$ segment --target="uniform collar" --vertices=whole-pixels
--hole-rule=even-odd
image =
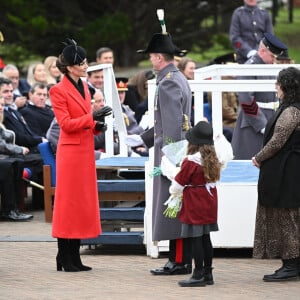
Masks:
[[[158,72],[157,77],[157,83],[161,81],[169,72],[174,72],[178,71],[178,70],[173,63],[170,63],[161,70]]]
[[[250,6],[245,4],[244,6],[246,10],[247,8],[248,11],[252,11],[256,9],[257,8],[258,8],[257,4],[256,6]]]

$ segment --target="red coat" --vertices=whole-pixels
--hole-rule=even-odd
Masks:
[[[59,83],[51,88],[50,93],[50,98],[55,115],[60,126],[60,133],[56,156],[56,186],[53,217],[52,233],[53,237],[66,238],[75,238],[77,239],[97,237],[101,232],[99,205],[96,178],[96,169],[94,155],[94,123],[91,112],[91,99],[87,85],[84,83],[85,100],[65,75],[63,80]]]
[[[183,162],[180,169],[179,173],[175,176],[175,181],[181,185],[184,186],[182,203],[182,207],[179,213],[179,218],[182,223],[196,225],[213,224],[217,222],[217,191],[216,187],[210,189],[211,194],[206,190],[205,184],[207,183],[204,177],[203,170],[201,165],[193,161],[191,161],[186,158]]]

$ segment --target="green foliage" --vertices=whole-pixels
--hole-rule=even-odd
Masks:
[[[289,48],[289,56],[294,59],[296,63],[300,63],[300,41],[299,37],[300,19],[300,8],[295,8],[293,14],[293,23],[289,23],[288,12],[287,8],[283,8],[279,10],[278,18],[276,18],[275,33]],[[228,34],[224,33],[222,34],[218,33],[212,36],[212,40],[213,46],[203,52],[198,46],[194,46],[188,56],[195,60],[198,64],[203,65],[207,64],[211,60],[221,55],[232,52],[232,50],[228,36]]]
[[[132,30],[128,16],[121,12],[118,12],[113,15],[106,14],[89,22],[81,29],[80,34],[80,39],[84,45],[88,48],[93,48],[97,49],[101,45],[116,45],[121,42],[126,42],[131,34]]]
[[[288,46],[289,52],[289,56],[294,59],[296,63],[300,63],[300,41],[299,37],[300,19],[300,8],[295,8],[293,15],[293,23],[289,23],[288,13],[288,9],[281,9],[279,12],[275,28],[275,34]]]
[[[204,65],[218,56],[232,52],[228,34],[230,17],[234,8],[242,4],[242,1],[226,1],[216,0],[212,1],[198,0],[183,1],[179,0],[164,2],[157,0],[150,0],[146,2],[142,0],[129,1],[111,0],[92,1],[80,0],[63,0],[59,2],[51,0],[1,0],[0,18],[1,22],[0,28],[6,41],[0,45],[0,55],[3,56],[5,62],[15,62],[19,65],[26,65],[22,61],[50,55],[58,55],[62,49],[62,42],[67,37],[72,37],[87,50],[89,60],[94,60],[94,54],[99,47],[104,46],[110,47],[115,51],[116,66],[121,67],[137,66],[150,68],[150,62],[145,56],[137,55],[136,50],[145,48],[153,34],[161,30],[156,14],[156,8],[165,8],[165,14],[167,29],[171,34],[175,44],[180,48],[189,50],[188,55],[200,65]],[[288,11],[282,7],[276,20],[275,32],[289,47],[289,53],[296,61],[300,61],[300,43],[298,37],[299,33],[300,9],[294,9],[294,23],[290,24],[288,20]]]
[[[219,0],[209,2],[204,0],[192,0],[186,1],[176,0],[165,2],[154,0],[145,1],[141,0],[130,1],[110,0],[93,1],[79,0],[64,0],[60,1],[46,0],[1,0],[0,18],[1,22],[1,28],[6,38],[6,44],[14,44],[17,40],[23,48],[43,56],[59,54],[62,48],[61,43],[67,37],[73,37],[78,43],[86,48],[89,60],[93,60],[95,51],[102,46],[107,46],[114,49],[117,66],[135,66],[139,60],[143,59],[142,56],[136,54],[136,50],[145,47],[151,38],[152,34],[161,30],[156,14],[156,8],[165,8],[165,14],[167,29],[171,34],[177,46],[186,49],[191,49],[194,43],[202,50],[211,46],[211,39],[212,33],[218,30],[217,15],[223,16],[224,8],[231,9],[236,3],[226,2]],[[210,19],[206,26],[202,26],[202,19]]]
[[[11,44],[7,45],[3,44],[3,47],[1,44],[0,51],[0,56],[4,58],[6,64],[10,63],[14,64],[19,68],[21,73],[25,74],[28,65],[29,65],[31,61],[42,61],[43,57],[37,55],[32,53],[28,50],[23,47],[19,44]]]
[[[45,33],[49,26],[49,24],[46,18],[40,15],[34,17],[30,20],[30,24],[35,32]]]

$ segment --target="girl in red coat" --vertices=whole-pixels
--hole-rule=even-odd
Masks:
[[[105,123],[101,122],[96,113],[92,114],[90,93],[87,84],[80,79],[86,76],[87,68],[86,51],[73,40],[69,40],[57,61],[57,66],[64,75],[62,81],[50,88],[50,97],[55,116],[60,126],[60,133],[56,155],[56,188],[54,204],[52,235],[58,239],[58,253],[56,259],[58,271],[64,270],[70,272],[91,270],[91,268],[82,264],[79,253],[80,245],[80,239],[98,237],[101,231],[98,194],[96,180],[96,169],[94,155],[94,134],[98,134],[106,128]]]
[[[213,249],[210,237],[210,231],[218,231],[217,218],[217,195],[216,182],[220,177],[221,164],[218,159],[215,150],[213,139],[213,130],[210,124],[204,121],[201,121],[186,133],[186,138],[188,142],[187,152],[187,156],[183,161],[179,172],[175,177],[170,188],[170,194],[175,196],[182,193],[182,206],[179,214],[179,218],[182,223],[182,229],[181,233],[182,237],[188,239],[191,247],[195,265],[192,277],[187,280],[183,280],[179,281],[179,285],[184,287],[201,286],[208,284],[213,284],[212,267]]]

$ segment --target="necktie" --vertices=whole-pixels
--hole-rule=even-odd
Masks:
[[[13,117],[24,126],[26,130],[30,135],[34,135],[33,133],[27,124],[23,117],[19,112],[15,110],[10,107],[8,107],[8,110]]]
[[[16,119],[18,120],[18,118],[16,114],[12,108],[8,107],[8,110],[11,115]]]

